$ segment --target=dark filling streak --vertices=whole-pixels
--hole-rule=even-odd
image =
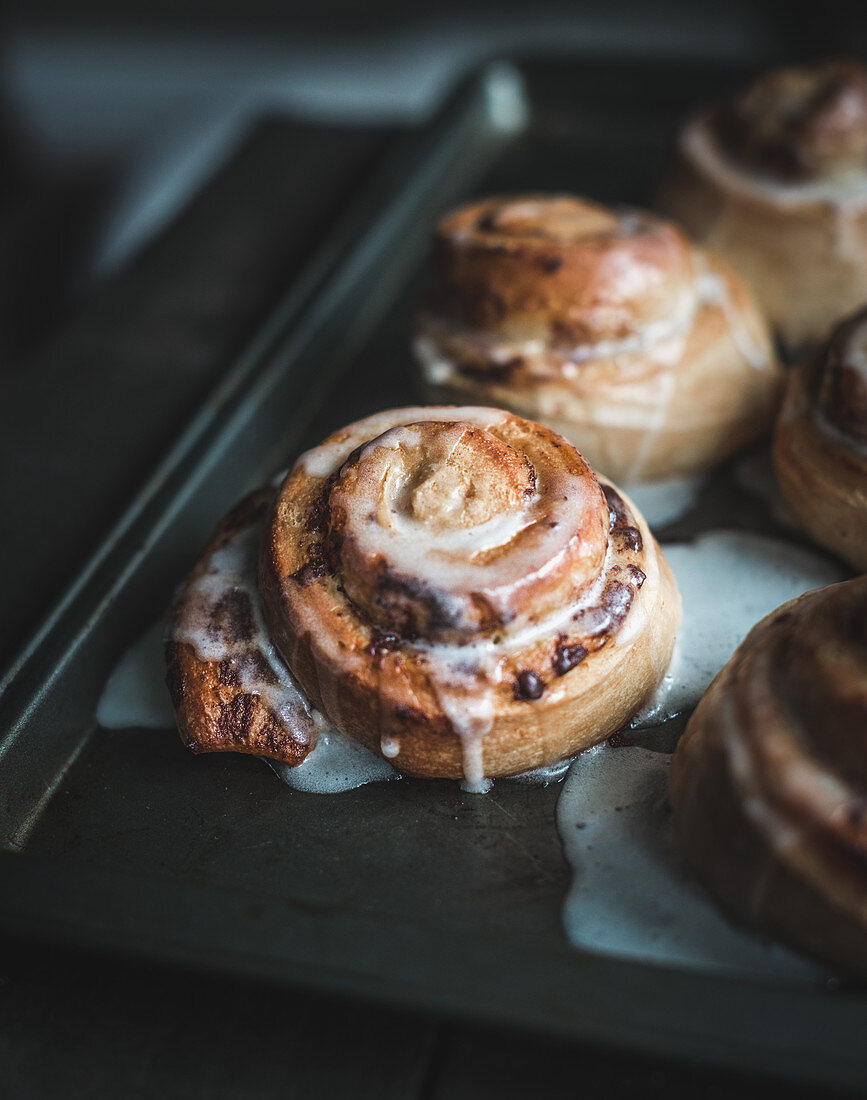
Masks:
[[[548,274],[555,274],[563,267],[563,258],[553,255],[540,256],[535,259],[536,265],[544,272]]]
[[[305,586],[325,575],[329,570],[323,554],[321,544],[312,544],[308,550],[309,558],[302,567],[290,575],[289,579],[301,586]]]
[[[639,553],[643,548],[643,540],[640,532],[635,526],[627,526],[617,532],[621,545],[625,548]]]
[[[782,180],[806,180],[863,164],[867,150],[867,74],[861,64],[843,59],[826,62],[803,69],[767,73],[733,101],[717,108],[711,117],[711,124],[720,143],[735,160]]]
[[[553,668],[557,676],[562,676],[581,663],[588,656],[588,649],[580,643],[567,644],[565,635],[562,635],[558,641],[552,661]]]
[[[305,527],[312,537],[306,549],[306,562],[287,578],[304,587],[329,573],[329,564],[326,554],[325,536],[330,524],[329,494],[337,476],[333,473],[323,484],[311,507]]]
[[[635,591],[632,585],[612,578],[607,584],[598,605],[579,612],[573,617],[583,637],[596,638],[602,635],[611,635],[617,631],[631,608],[634,599]]]
[[[622,527],[628,525],[629,519],[624,502],[614,488],[607,484],[602,486],[603,491],[609,508],[609,532],[613,532],[618,527]]]
[[[370,655],[374,657],[380,657],[392,651],[401,647],[402,641],[399,635],[374,628],[371,632],[370,641],[365,651]]]
[[[407,637],[414,637],[426,630],[437,631],[454,629],[460,623],[460,618],[446,596],[420,579],[383,572],[377,579],[376,605],[391,615],[402,619],[399,632]],[[415,621],[419,608],[423,609],[421,615],[423,622]]]
[[[851,363],[853,352],[852,343],[860,339],[867,342],[867,309],[863,309],[836,327],[819,362],[817,400],[823,416],[843,436],[861,446],[867,446],[867,385],[862,375]]]
[[[253,610],[248,592],[230,587],[214,604],[209,616],[208,630],[211,635],[226,639],[234,645],[239,645],[253,642],[257,631]]]
[[[513,688],[515,699],[519,701],[537,700],[541,697],[545,689],[545,683],[539,675],[531,670],[522,670],[516,677]]]
[[[250,742],[257,705],[256,696],[248,693],[240,692],[231,697],[231,699],[221,703],[219,713],[216,719],[216,727],[222,741],[245,745]]]
[[[631,524],[631,517],[622,498],[610,485],[602,485],[603,490],[609,509],[609,534],[616,538],[621,548],[639,552],[643,550],[643,540],[639,529]]]
[[[645,581],[646,579],[646,573],[637,566],[633,565],[629,565],[626,570],[635,585],[636,589],[640,589]]]

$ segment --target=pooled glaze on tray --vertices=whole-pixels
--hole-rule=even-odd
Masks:
[[[260,564],[260,584],[268,628],[313,701],[341,727],[372,747],[372,732],[400,770],[419,775],[463,776],[469,788],[481,790],[491,775],[507,775],[590,743],[595,729],[562,722],[563,745],[549,725],[546,738],[526,733],[542,719],[515,714],[515,704],[534,701],[553,709],[582,698],[589,677],[562,679],[579,662],[566,659],[581,646],[589,669],[608,659],[624,662],[624,690],[613,692],[603,738],[629,716],[631,692],[643,699],[661,675],[670,650],[677,596],[668,597],[668,575],[640,518],[611,486],[602,486],[577,451],[549,429],[504,412],[473,407],[399,408],[351,424],[300,458],[278,495],[266,526]],[[631,659],[651,623],[665,638],[656,669]]]
[[[661,961],[701,969],[780,978],[814,984],[828,976],[825,970],[758,936],[730,925],[698,886],[690,881],[676,864],[671,851],[667,797],[671,756],[640,747],[603,745],[585,752],[573,763],[558,804],[557,819],[565,855],[574,875],[563,909],[564,928],[570,943],[585,950],[635,959]]]
[[[633,727],[657,725],[694,707],[708,686],[754,624],[779,605],[811,589],[843,579],[845,573],[830,558],[779,540],[745,532],[715,531],[702,535],[688,543],[663,545],[666,557],[677,579],[683,601],[684,616],[670,668],[654,698],[633,718]]]

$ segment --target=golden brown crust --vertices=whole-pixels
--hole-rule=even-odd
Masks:
[[[834,61],[807,68],[772,71],[731,102],[697,114],[682,131],[677,152],[660,198],[660,208],[683,224],[695,239],[725,256],[751,284],[784,342],[792,349],[819,340],[835,320],[856,308],[867,298],[867,72],[859,63]]]
[[[680,615],[679,596],[668,568],[641,516],[609,486],[605,493],[578,453],[555,433],[497,409],[400,409],[351,425],[299,460],[275,501],[262,547],[260,583],[265,613],[273,639],[310,699],[334,724],[375,751],[393,743],[395,767],[410,775],[460,777],[467,774],[467,741],[480,733],[481,766],[485,776],[510,775],[555,761],[605,737],[625,721],[655,687],[667,667]],[[524,459],[532,464],[533,497],[525,496]],[[474,597],[484,592],[488,614],[478,617]]]
[[[232,658],[217,659],[202,657],[192,643],[175,640],[179,623],[192,598],[192,587],[208,570],[215,554],[226,545],[227,541],[250,528],[260,529],[274,496],[274,490],[269,487],[252,492],[224,518],[176,597],[166,645],[167,681],[182,742],[194,753],[217,752],[238,752],[260,755],[294,765],[300,764],[312,747],[312,740],[306,743],[291,736],[285,726],[262,699],[241,685]],[[214,628],[228,635],[249,634],[240,623],[250,612],[242,603],[227,603],[214,615]]]
[[[418,317],[416,346],[423,390],[428,399],[494,403],[549,425],[573,442],[595,468],[626,483],[706,471],[770,430],[782,380],[766,324],[750,292],[728,266],[711,255],[693,249],[676,227],[645,214],[621,214],[576,198],[531,196],[525,198],[494,199],[464,207],[445,219],[438,231],[440,283],[438,300]]]
[[[672,306],[688,294],[694,276],[690,246],[677,228],[643,213],[618,214],[602,206],[573,196],[523,196],[492,198],[464,206],[443,219],[435,233],[442,309],[458,323],[508,336],[527,338],[542,336],[556,346],[570,347],[606,340],[621,340],[640,331],[646,324],[665,319]]]
[[[692,869],[731,913],[822,959],[861,974],[867,973],[867,771],[863,749],[867,718],[867,577],[812,592],[778,609],[755,628],[705,694],[674,756],[671,793],[676,843]]]
[[[857,358],[867,346],[867,310],[841,324],[823,348],[802,358],[791,371],[774,441],[774,464],[783,495],[801,525],[819,543],[845,559],[857,570],[867,570],[867,408],[864,403],[864,390],[867,380]]]
[[[784,179],[815,179],[822,176],[839,175],[863,167],[867,159],[867,71],[861,63],[852,59],[831,59],[800,68],[790,67],[770,71],[760,76],[752,85],[716,110],[713,121],[721,140],[732,157],[764,173]]]

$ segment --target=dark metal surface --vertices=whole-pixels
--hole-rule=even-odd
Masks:
[[[0,544],[0,573],[17,581],[0,587],[0,667],[4,667],[24,642],[26,630],[49,609],[190,419],[201,408],[289,285],[295,288],[298,308],[315,287],[314,278],[299,279],[314,259],[314,250],[334,233],[333,210],[344,208],[393,135],[387,131],[324,129],[273,116],[260,122],[192,204],[108,284],[92,293],[73,321],[52,335],[43,331],[43,347],[26,365],[3,360],[0,411],[0,513],[13,517]]]
[[[246,758],[191,758],[173,737],[140,731],[108,733],[92,726],[93,707],[117,653],[152,621],[222,511],[250,484],[281,466],[303,445],[351,418],[412,399],[407,348],[409,315],[417,297],[430,226],[441,209],[469,192],[530,188],[584,191],[609,201],[647,202],[672,126],[688,104],[718,90],[736,74],[704,68],[563,64],[523,67],[532,122],[519,132],[514,73],[495,69],[465,88],[437,123],[385,164],[374,186],[380,201],[367,208],[366,231],[347,235],[345,256],[304,316],[273,322],[246,364],[232,400],[212,403],[207,421],[179,446],[102,550],[87,579],[17,669],[0,704],[4,728],[0,822],[8,853],[0,858],[0,926],[11,930],[224,971],[521,1024],[572,1036],[840,1083],[857,1082],[867,1066],[862,1042],[864,1003],[860,994],[725,980],[582,954],[566,947],[560,928],[560,907],[568,879],[553,821],[557,790],[499,784],[487,799],[464,795],[453,784],[413,782],[368,787],[336,797],[304,796],[280,786],[264,766]]]

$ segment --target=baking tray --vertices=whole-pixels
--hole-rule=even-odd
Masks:
[[[381,164],[329,247],[337,263],[319,262],[318,292],[299,317],[290,294],[106,539],[91,563],[6,676],[0,701],[0,925],[5,931],[531,1027],[583,1039],[842,1085],[862,1084],[867,1068],[863,1037],[867,1000],[857,987],[794,986],[704,973],[577,951],[565,942],[559,918],[570,878],[554,823],[559,788],[501,784],[487,797],[464,794],[455,783],[414,781],[366,786],[339,796],[308,795],[284,788],[261,762],[240,756],[193,757],[171,736],[139,730],[108,732],[94,722],[96,702],[118,655],[154,620],[227,506],[332,429],[377,408],[413,401],[408,345],[411,311],[422,290],[430,229],[445,208],[466,196],[490,191],[571,190],[612,202],[648,204],[674,125],[690,105],[720,92],[744,75],[728,66],[565,60],[491,63],[462,85],[435,119]]]

